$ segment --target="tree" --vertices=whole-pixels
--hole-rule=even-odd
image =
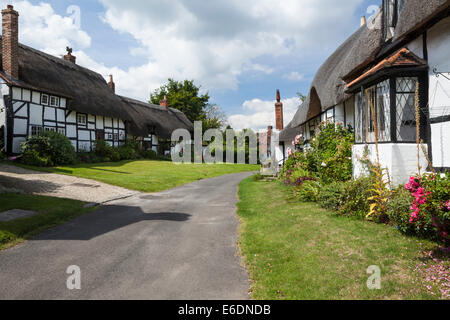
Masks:
[[[302,102],[304,102],[307,98],[308,97],[304,95],[300,92],[297,92],[297,95]]]
[[[224,127],[227,123],[226,115],[221,109],[219,106],[212,104],[208,104],[205,109],[205,118],[203,121],[203,130],[205,131],[209,129],[220,129]]]
[[[209,103],[210,97],[208,93],[202,95],[200,92],[201,87],[195,85],[194,80],[184,80],[183,82],[172,79],[168,79],[168,83],[155,90],[150,96],[150,103],[159,104],[166,96],[170,107],[182,111],[191,122],[202,121],[204,129],[205,130],[212,128],[221,128],[225,123],[225,115],[218,106]]]

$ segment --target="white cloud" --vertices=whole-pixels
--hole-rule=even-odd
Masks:
[[[130,56],[146,57],[147,61],[139,66],[125,69],[114,66],[106,66],[100,61],[93,60],[83,51],[91,46],[91,37],[70,18],[56,14],[50,4],[43,2],[33,6],[29,1],[0,0],[3,9],[11,1],[20,12],[20,42],[61,57],[66,46],[74,47],[78,63],[103,75],[114,74],[118,93],[144,100],[148,98],[149,91],[158,87],[170,77],[180,80],[195,79],[197,83],[210,90],[216,89],[235,90],[239,87],[239,77],[244,72],[271,74],[284,72],[292,80],[298,81],[303,75],[289,70],[279,70],[277,65],[271,65],[265,62],[267,57],[295,57],[300,60],[303,50],[324,47],[334,47],[352,30],[357,30],[351,19],[342,19],[353,16],[354,11],[363,0],[349,0],[341,2],[337,5],[335,0],[283,0],[217,0],[213,1],[195,0],[126,0],[100,0],[105,8],[102,20],[119,33],[130,35],[138,42],[129,48]],[[231,118],[238,126],[246,127],[244,119],[252,121],[252,127],[266,127],[269,123],[262,123],[263,119],[272,122],[273,110],[263,112],[259,108],[251,120],[244,112]],[[288,110],[285,119],[290,119]]]
[[[46,3],[41,3],[34,5],[27,1],[20,1],[0,0],[0,7],[5,9],[7,4],[14,4],[15,10],[19,11],[19,22],[20,42],[41,50],[53,55],[62,56],[65,52],[65,48],[68,46],[84,49],[88,48],[91,44],[91,38],[87,33],[79,28],[71,17],[64,17],[56,14],[50,4]]]
[[[299,72],[294,71],[282,77],[284,78],[291,81],[302,81],[304,79],[304,75],[299,73]]]
[[[262,57],[277,57],[285,55],[301,54],[302,49],[314,47],[329,46],[333,47],[351,30],[356,30],[356,26],[352,25],[352,19],[341,19],[353,16],[354,10],[364,0],[349,0],[336,4],[336,0],[285,0],[281,2],[277,0],[217,0],[213,1],[195,0],[144,0],[100,0],[106,8],[103,20],[118,32],[130,35],[139,42],[140,48],[132,48],[132,53],[148,57],[148,62],[138,68],[126,70],[117,86],[121,90],[132,90],[141,96],[147,95],[150,84],[163,82],[170,77],[177,79],[194,79],[205,87],[212,89],[236,90],[239,85],[239,77],[244,71],[261,72],[267,74],[272,74],[277,71],[277,66],[256,63],[255,59]],[[137,89],[133,87],[135,83],[146,83],[145,88]],[[291,79],[299,80],[300,74],[291,74]]]
[[[243,110],[247,112],[244,114],[231,115],[228,119],[229,124],[235,129],[239,130],[249,128],[258,131],[267,129],[267,127],[271,125],[275,127],[275,100],[271,101],[265,101],[258,99],[252,99],[254,100],[245,101],[242,106]],[[294,116],[301,102],[297,96],[289,99],[282,100],[284,112],[284,124],[287,125]]]

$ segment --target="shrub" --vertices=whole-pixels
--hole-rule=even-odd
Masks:
[[[343,215],[355,216],[359,218],[365,218],[369,211],[369,200],[368,200],[370,191],[369,191],[372,187],[372,178],[368,177],[362,177],[345,183],[344,188],[344,192],[342,200],[343,204],[339,210],[339,213]]]
[[[411,234],[415,233],[414,226],[410,222],[410,209],[413,198],[409,192],[405,188],[401,187],[391,192],[391,198],[387,206],[387,214],[392,224],[396,226],[399,231],[406,234]]]
[[[310,180],[303,182],[300,187],[296,187],[295,190],[295,194],[298,199],[303,202],[317,202],[318,200],[320,190],[320,186],[319,182],[315,181],[311,181]]]
[[[121,160],[121,157],[118,149],[113,147],[112,148],[110,154],[110,158],[112,162],[117,162]]]
[[[94,148],[94,153],[99,157],[104,158],[108,157],[109,159],[111,156],[112,151],[113,147],[109,145],[106,141],[102,140],[97,140],[95,143]]]
[[[411,177],[409,183],[404,186],[411,194],[413,198],[412,204],[410,208],[410,222],[414,227],[416,232],[421,235],[443,240],[445,243],[449,244],[450,240],[450,177],[448,173],[446,174],[428,174],[418,177]]]
[[[95,154],[94,152],[90,152],[82,151],[77,153],[77,158],[79,162],[84,163],[99,163],[103,161],[103,159]]]
[[[121,160],[121,155],[118,150],[118,149],[113,147],[103,140],[99,140],[95,142],[94,151],[95,155],[100,158],[105,162],[117,162]]]
[[[8,244],[16,239],[16,236],[13,234],[7,231],[0,230],[0,245]]]
[[[339,182],[333,182],[333,183],[323,186],[320,190],[318,198],[318,201],[322,208],[329,209],[337,211],[342,207],[343,203],[345,187],[345,183]]]
[[[135,160],[137,157],[137,153],[135,149],[131,145],[127,144],[120,146],[117,150],[119,154],[121,160]]]
[[[51,161],[48,157],[42,157],[37,150],[33,149],[27,149],[23,154],[21,158],[21,162],[27,165],[39,167],[44,167],[53,165]]]
[[[332,122],[321,123],[319,128],[319,132],[311,143],[311,148],[315,155],[317,170],[322,181],[327,182],[340,181],[344,182],[350,180],[352,177],[353,164],[352,166],[352,148],[354,141],[354,136],[350,131],[339,124],[335,124]]]
[[[22,146],[24,155],[21,159],[23,163],[31,165],[42,166],[63,165],[75,163],[76,157],[76,153],[74,148],[69,139],[65,136],[56,132],[46,131],[37,136],[30,137]]]
[[[304,152],[297,151],[292,153],[286,162],[282,172],[282,177],[285,181],[290,180],[293,173],[297,170],[302,170],[307,172],[304,176],[317,178],[326,183],[337,181],[345,182],[352,178],[352,148],[355,135],[341,125],[336,125],[330,122],[325,122],[320,125],[318,135],[310,141],[310,145],[305,147]]]
[[[157,159],[157,154],[156,152],[152,150],[147,150],[149,151],[144,151],[143,150],[142,155],[144,159],[153,160]]]

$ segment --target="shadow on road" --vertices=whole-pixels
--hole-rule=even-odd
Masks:
[[[172,212],[145,213],[140,207],[126,206],[118,206],[112,205],[101,207],[94,212],[80,217],[68,223],[45,232],[32,239],[33,240],[76,240],[87,241],[125,227],[144,222],[151,223],[161,222],[180,223],[190,220],[191,214]]]

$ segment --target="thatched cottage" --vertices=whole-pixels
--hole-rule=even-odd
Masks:
[[[67,53],[62,59],[47,54],[19,43],[18,38],[18,12],[10,5],[2,12],[1,63],[0,77],[3,81],[0,85],[1,96],[0,101],[0,127],[4,132],[5,146],[7,154],[17,154],[21,152],[21,143],[31,136],[43,131],[56,131],[68,136],[77,151],[91,151],[96,140],[106,140],[110,145],[118,147],[131,137],[141,140],[145,148],[158,151],[159,139],[170,139],[171,132],[179,128],[193,131],[193,124],[180,112],[168,107],[167,101],[163,101],[161,106],[156,106],[115,95],[115,85],[111,75],[109,83],[99,74],[76,64],[76,57],[72,55],[72,50],[67,47]]]
[[[286,158],[286,151],[297,134],[302,134],[308,140],[314,136],[316,128],[322,121],[329,120],[349,126],[355,131],[355,145],[353,150],[354,174],[356,178],[364,172],[359,160],[368,147],[371,159],[375,161],[375,122],[370,111],[370,100],[373,104],[377,118],[379,147],[382,166],[388,169],[395,184],[403,183],[409,176],[417,171],[417,157],[415,104],[416,84],[419,84],[420,118],[420,135],[426,154],[421,151],[420,160],[422,168],[429,168],[427,156],[436,170],[450,170],[450,0],[383,0],[383,4],[375,15],[368,20],[362,19],[360,28],[335,51],[320,68],[313,81],[307,98],[299,108],[293,119],[281,132],[279,149]]]

